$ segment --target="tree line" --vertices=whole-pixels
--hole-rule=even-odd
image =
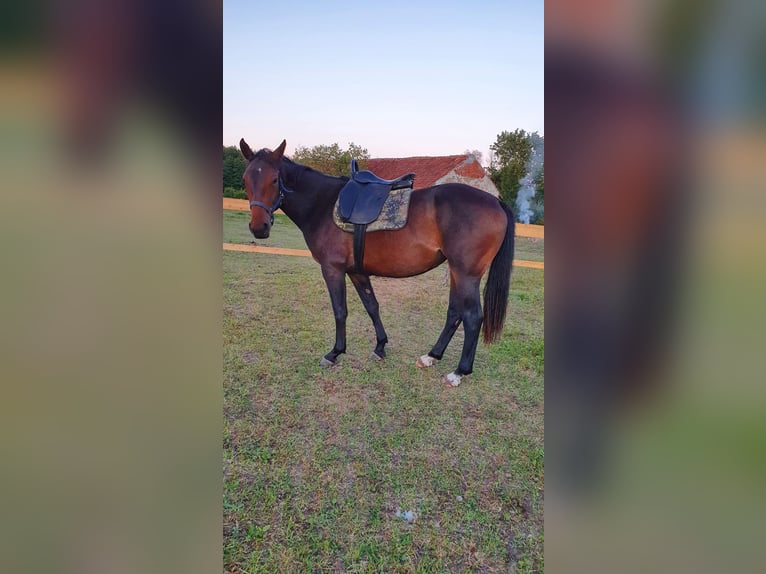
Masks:
[[[515,210],[522,179],[529,174],[531,161],[535,159],[544,139],[535,132],[529,133],[520,129],[504,131],[497,135],[495,142],[490,147],[489,165],[485,169],[498,190],[500,198]],[[329,145],[319,145],[311,147],[298,147],[292,156],[292,160],[311,167],[329,175],[342,176],[350,175],[350,162],[353,157],[357,159],[360,169],[364,169],[370,154],[366,148],[353,143],[344,148],[336,143]],[[242,175],[246,166],[246,161],[236,146],[223,146],[223,193],[224,197],[245,198],[242,180]],[[544,223],[544,163],[531,174],[534,182],[534,196],[528,203],[531,211],[530,223]],[[472,153],[481,162],[481,152],[467,150],[466,153]]]

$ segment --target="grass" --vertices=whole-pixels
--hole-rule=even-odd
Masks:
[[[226,572],[534,572],[543,571],[543,363],[543,272],[531,269],[514,269],[506,330],[498,345],[479,347],[474,372],[456,389],[440,384],[440,375],[455,369],[464,335],[459,330],[441,362],[431,370],[416,369],[415,358],[429,350],[443,325],[448,300],[443,268],[409,279],[372,278],[390,341],[384,363],[367,360],[375,342],[372,325],[353,289],[349,288],[348,351],[331,370],[319,368],[320,357],[332,347],[334,324],[329,301],[317,264],[308,258],[224,252],[224,564]],[[302,235],[289,221],[278,216],[271,238],[258,244],[302,248]],[[225,213],[224,242],[247,242],[247,214]],[[396,515],[399,510],[414,512],[412,524]]]

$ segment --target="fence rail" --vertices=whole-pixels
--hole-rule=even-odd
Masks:
[[[518,223],[516,223],[516,236],[521,237],[544,239],[544,226]],[[229,198],[225,197],[223,199],[223,209],[233,211],[250,211],[249,204],[247,200]],[[277,210],[276,213],[283,214],[282,210]]]
[[[308,250],[276,248],[260,246],[223,243],[223,250],[266,253],[299,256],[312,256]],[[516,223],[516,237],[544,239],[544,226]],[[231,211],[250,211],[249,205],[247,200],[229,198],[223,197],[223,209]],[[517,260],[513,260],[513,266],[544,269],[544,263],[539,261]],[[283,214],[282,210],[277,210],[276,213]]]

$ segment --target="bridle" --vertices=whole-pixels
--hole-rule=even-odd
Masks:
[[[250,207],[259,207],[265,210],[270,215],[270,225],[273,225],[274,221],[274,213],[281,205],[284,199],[286,193],[290,193],[292,191],[285,186],[280,175],[278,173],[278,180],[279,194],[273,205],[270,206],[262,202],[253,200],[250,201]]]

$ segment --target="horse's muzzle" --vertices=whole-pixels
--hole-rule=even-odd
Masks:
[[[267,222],[260,226],[254,227],[251,223],[249,226],[251,232],[255,238],[262,239],[269,238],[271,225]]]

